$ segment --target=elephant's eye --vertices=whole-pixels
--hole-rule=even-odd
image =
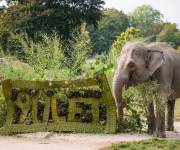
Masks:
[[[135,64],[134,63],[130,63],[129,66],[130,69],[135,69]]]

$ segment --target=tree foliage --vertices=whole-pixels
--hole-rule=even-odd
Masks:
[[[169,24],[166,24],[164,28],[157,37],[157,41],[162,42],[166,42],[172,46],[173,48],[178,49],[178,48],[180,45],[180,33],[179,29],[178,29],[176,24],[172,24],[168,23]]]
[[[118,35],[116,42],[115,40],[113,44],[112,43],[111,54],[112,52],[112,57],[116,59],[120,54],[122,49],[122,48],[126,42],[136,40],[140,40],[140,39],[142,36],[139,29],[133,28],[127,28],[126,31],[121,33],[119,37]]]
[[[125,31],[128,26],[129,28],[129,22],[126,14],[125,14],[121,11],[119,11],[115,9],[108,9],[103,11],[105,16],[100,22],[99,20],[99,25],[97,30],[95,30],[91,27],[86,28],[88,29],[91,40],[94,45],[92,52],[94,54],[108,53],[110,49],[113,42],[120,33]]]
[[[78,28],[77,32],[81,31],[81,26],[84,22],[97,28],[98,22],[103,16],[101,9],[104,2],[103,0],[65,0],[54,0],[56,1],[48,0],[7,0],[8,7],[1,7],[0,16],[0,23],[1,27],[0,32],[0,39],[3,49],[7,51],[7,49],[14,51],[12,45],[16,45],[12,38],[16,33],[26,32],[31,39],[36,40],[41,40],[37,33],[42,32],[48,34],[46,35],[51,35],[55,29],[57,31],[58,35],[60,35],[62,39],[70,39],[72,34],[73,30]],[[11,47],[7,46],[11,45]]]
[[[155,35],[156,31],[156,28],[157,22],[162,22],[163,15],[158,10],[154,9],[149,5],[143,5],[138,7],[132,12],[131,12],[128,14],[131,26],[137,28],[139,28],[141,32],[141,33],[143,36],[144,37]]]

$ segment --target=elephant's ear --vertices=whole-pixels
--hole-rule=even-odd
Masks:
[[[152,76],[152,75],[163,63],[165,61],[163,52],[162,50],[154,49],[148,49],[148,54],[149,52],[148,57],[148,63],[149,75]]]

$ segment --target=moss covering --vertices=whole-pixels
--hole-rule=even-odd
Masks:
[[[6,122],[2,131],[5,134],[9,134],[13,132],[27,132],[50,131],[71,131],[78,132],[99,133],[103,132],[108,133],[115,133],[116,129],[116,112],[115,103],[113,99],[111,91],[109,87],[107,79],[105,74],[100,74],[93,78],[61,81],[46,81],[42,82],[38,81],[14,80],[6,80],[2,82],[4,94],[7,103],[8,113]],[[94,86],[98,86],[101,93],[95,92],[96,93],[95,97],[91,96],[90,97],[79,95],[84,92],[78,90],[78,95],[68,99],[66,96],[66,101],[69,100],[67,105],[59,105],[63,103],[58,102],[57,93],[53,92],[58,90],[63,91],[60,89],[71,89],[72,86],[79,90],[83,88],[87,88]],[[106,118],[103,123],[100,119],[103,111],[105,115],[106,113]],[[63,111],[67,113],[57,113]],[[100,108],[104,108],[105,110],[100,110]],[[61,106],[69,106],[65,108]]]

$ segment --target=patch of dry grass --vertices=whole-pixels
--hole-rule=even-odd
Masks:
[[[176,121],[180,121],[180,99],[177,99],[176,102],[175,106],[174,119]]]

